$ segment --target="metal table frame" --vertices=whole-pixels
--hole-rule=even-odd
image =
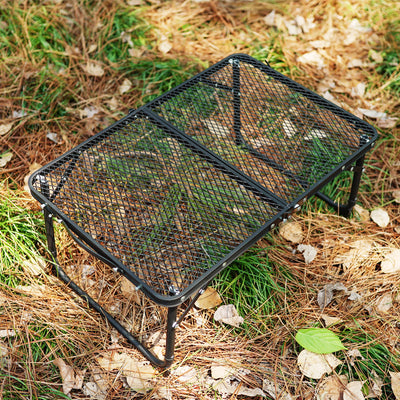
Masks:
[[[338,211],[342,215],[348,217],[355,204],[363,168],[365,154],[374,143],[377,137],[376,130],[366,123],[277,72],[267,65],[261,63],[246,55],[236,54],[226,58],[188,81],[137,110],[133,110],[123,119],[65,154],[33,174],[30,178],[29,184],[33,196],[41,203],[43,208],[48,245],[55,274],[102,316],[152,363],[159,367],[168,368],[174,360],[175,333],[179,324],[215,276],[280,222],[284,220],[310,196],[316,195]],[[172,291],[167,295],[158,293],[137,276],[117,257],[101,245],[58,207],[54,203],[76,166],[73,157],[78,157],[95,142],[97,137],[105,132],[113,132],[120,127],[135,120],[138,116],[145,118],[165,128],[170,136],[180,144],[205,160],[211,165],[259,197],[274,205],[277,211],[271,218],[203,274],[182,291]],[[284,201],[252,178],[247,176],[236,166],[226,161],[175,125],[173,120],[167,120],[159,110],[170,99],[197,84],[213,87],[226,91],[233,96],[233,128],[235,144],[245,149],[256,158],[290,177],[292,173],[253,147],[242,135],[241,70],[242,63],[246,63],[279,82],[313,102],[317,102],[319,107],[339,116],[344,122],[361,131],[358,148],[334,167],[331,171],[309,187],[305,187],[304,191],[289,201]],[[159,304],[168,308],[166,332],[166,347],[164,359],[158,358],[80,287],[70,279],[58,262],[54,232],[53,219],[57,219],[64,224],[75,241],[88,252],[117,271],[131,282],[149,298]],[[340,205],[319,191],[323,187],[344,170],[354,171],[348,202]],[[69,164],[56,187],[50,188],[48,179],[56,165],[64,162]],[[233,71],[232,86],[216,82],[211,76],[227,66]],[[186,302],[184,310],[178,315],[178,307]],[[295,178],[301,183],[301,179]]]

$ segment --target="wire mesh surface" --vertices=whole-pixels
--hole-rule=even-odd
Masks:
[[[34,174],[31,179],[32,193],[75,229],[85,242],[98,244],[159,296],[178,295],[220,262],[226,256],[242,246],[263,227],[267,229],[278,215],[292,207],[291,203],[310,194],[310,188],[333,176],[336,169],[363,151],[363,146],[374,138],[375,133],[368,125],[277,73],[271,68],[243,55],[235,55],[219,63],[90,139]]]
[[[289,203],[333,171],[339,165],[356,152],[362,144],[372,139],[375,135],[374,130],[368,125],[278,73],[269,67],[257,62],[245,55],[236,55],[231,58],[221,67],[183,85],[178,89],[169,93],[150,105],[151,109],[210,149],[271,191]]]
[[[170,136],[169,132],[140,112],[111,133],[101,135],[72,155],[69,161],[56,162],[46,174],[46,179],[49,185],[49,197],[53,198],[53,204],[101,245],[118,258],[142,280],[159,293],[165,295],[180,292],[275,215],[278,210],[263,200]],[[36,180],[34,188],[41,191],[40,180]],[[60,181],[65,183],[59,188]]]

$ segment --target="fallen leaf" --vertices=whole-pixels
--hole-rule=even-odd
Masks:
[[[352,69],[350,68],[362,67],[363,65],[363,60],[359,59],[353,59],[349,61],[347,65],[347,68]]]
[[[226,365],[226,363],[222,362],[218,362],[214,361],[211,366],[211,375],[213,379],[223,379],[236,374],[237,370],[234,368],[230,366]]]
[[[284,23],[288,31],[289,35],[298,35],[302,33],[302,31],[301,27],[298,26],[295,20],[289,20],[291,21],[285,20],[284,19]]]
[[[46,264],[45,260],[39,257],[38,257],[34,260],[35,259],[24,260],[22,263],[22,267],[28,272],[34,275],[35,276],[37,276],[43,273],[46,266]]]
[[[364,115],[370,118],[375,119],[382,118],[380,119],[385,119],[387,116],[387,114],[383,112],[379,112],[375,110],[371,109],[358,108],[358,111],[362,113]]]
[[[24,110],[20,110],[18,111],[13,111],[12,115],[14,119],[15,118],[21,118],[27,115],[27,112]]]
[[[389,215],[388,214],[386,210],[382,209],[376,209],[372,211],[370,215],[372,220],[380,227],[383,228],[387,227],[390,221]]]
[[[281,224],[279,230],[279,234],[285,239],[291,242],[296,244],[300,243],[303,239],[303,232],[301,224],[298,222],[292,221],[294,222],[288,222]]]
[[[318,386],[317,389],[317,400],[342,400],[343,393],[348,382],[347,377],[344,375],[335,376],[337,375],[333,375],[324,378]]]
[[[12,159],[13,155],[13,153],[11,152],[7,152],[0,155],[0,167],[5,167],[8,162]]]
[[[386,117],[384,118],[379,118],[376,123],[378,127],[385,129],[390,129],[395,127],[399,118],[395,117]]]
[[[362,98],[363,97],[365,93],[366,85],[364,82],[360,82],[362,83],[359,83],[354,87],[351,89],[351,96],[354,97],[358,97]]]
[[[358,268],[368,259],[369,259],[372,251],[374,242],[370,240],[361,239],[351,243],[351,249],[347,253],[336,256],[334,260],[334,264],[342,264],[345,269]]]
[[[299,244],[297,248],[298,251],[303,254],[304,259],[306,264],[310,264],[315,258],[317,254],[317,249],[314,247],[310,245]]]
[[[152,380],[155,376],[156,372],[154,368],[146,361],[138,361],[126,353],[111,352],[97,358],[96,359],[100,366],[107,371],[118,370],[124,375],[130,388],[139,393],[144,393],[153,388]]]
[[[364,358],[359,350],[360,349],[351,349],[345,353],[349,357],[350,361],[350,365],[354,367],[355,365],[355,360],[358,358],[362,359],[360,360],[365,360],[365,358]]]
[[[91,118],[95,115],[99,113],[99,111],[96,107],[92,106],[88,106],[83,109],[84,110],[79,110],[80,119],[81,118]]]
[[[168,53],[172,48],[172,44],[169,42],[168,38],[164,35],[162,35],[158,46],[158,50],[164,54]]]
[[[393,301],[391,293],[386,293],[378,298],[376,302],[375,307],[376,311],[380,314],[385,314],[391,309],[393,305]]]
[[[389,373],[391,378],[391,387],[396,400],[400,400],[400,372],[394,372],[390,371]]]
[[[70,366],[65,363],[61,358],[57,358],[52,362],[60,369],[60,374],[62,379],[63,393],[67,395],[71,392],[72,389],[82,389],[84,373],[80,372],[81,373],[75,373],[74,369]]]
[[[46,135],[47,138],[57,144],[61,144],[63,141],[63,139],[56,133],[52,132],[48,132]]]
[[[239,327],[244,321],[244,319],[240,316],[239,315],[234,305],[230,304],[228,305],[223,305],[218,308],[215,312],[214,315],[214,320],[220,322],[236,327]]]
[[[88,49],[88,52],[89,54],[95,51],[97,48],[98,47],[97,44],[91,44]]]
[[[392,195],[393,197],[395,202],[399,204],[400,204],[400,189],[399,189],[392,191]]]
[[[132,82],[128,79],[124,79],[123,83],[119,86],[118,90],[121,95],[127,92],[131,89],[132,85]]]
[[[33,285],[22,286],[24,285],[17,285],[15,289],[29,295],[40,297],[44,296],[45,291],[46,287],[45,285],[31,284]]]
[[[220,305],[222,302],[222,300],[220,296],[216,290],[211,287],[207,287],[203,294],[200,295],[200,296],[195,303],[195,307],[202,309],[211,309],[215,307]]]
[[[369,211],[360,206],[361,205],[356,204],[353,209],[355,213],[357,213],[359,217],[362,222],[368,222],[370,219],[370,215]]]
[[[340,350],[344,350],[345,348],[342,343],[338,336],[333,332],[328,329],[324,328],[308,328],[304,329],[299,329],[295,336],[296,342],[300,344],[304,348],[309,351],[318,354],[327,354],[335,352]]]
[[[172,373],[173,376],[176,376],[177,380],[180,382],[188,384],[195,384],[199,382],[199,379],[198,374],[195,368],[187,365],[183,365],[175,369]]]
[[[369,389],[368,397],[370,397],[381,398],[382,394],[382,387],[384,384],[383,380],[379,377],[375,371],[372,371],[373,378],[372,379],[372,387],[370,384]]]
[[[341,283],[339,282],[334,284],[330,283],[325,285],[318,293],[317,297],[317,301],[321,309],[325,308],[326,306],[330,304],[333,299],[334,295],[334,291],[343,291],[347,292],[347,288]]]
[[[343,393],[343,400],[364,400],[365,398],[362,392],[362,388],[364,384],[363,382],[359,381],[354,381],[347,384],[345,389]]]
[[[374,61],[377,63],[382,63],[383,61],[383,57],[381,53],[376,51],[372,49],[370,49],[369,53],[369,57]]]
[[[322,97],[323,97],[327,100],[335,104],[336,105],[341,106],[340,102],[328,91],[326,91],[322,93]]]
[[[16,334],[15,330],[13,329],[4,329],[0,330],[0,338],[10,337],[14,337]]]
[[[325,66],[325,60],[317,50],[313,50],[309,52],[302,55],[297,58],[297,61],[301,63],[315,66],[319,69],[320,69]]]
[[[229,128],[213,120],[203,120],[207,127],[210,132],[211,133],[216,135],[216,136],[224,138],[225,137],[229,137],[231,134]]]
[[[124,278],[122,278],[121,283],[120,285],[122,294],[126,297],[128,301],[132,301],[133,300],[136,304],[140,305],[141,303],[140,296],[134,284],[129,281],[128,279]]]
[[[133,43],[131,34],[128,34],[130,33],[122,31],[120,36],[122,40],[123,43],[128,43],[129,47],[133,47],[134,45]]]
[[[264,392],[259,388],[250,388],[244,385],[240,382],[221,379],[214,382],[213,386],[212,384],[213,389],[217,391],[223,396],[234,394],[237,396],[241,396],[254,397],[258,396],[265,397]]]
[[[305,136],[304,135],[304,140],[322,139],[328,137],[328,134],[324,131],[320,129],[312,129],[310,132],[310,133]]]
[[[275,382],[270,381],[266,379],[263,380],[263,385],[262,390],[274,399],[285,400],[294,400],[293,396],[285,391],[286,390],[282,389],[280,385]]]
[[[295,135],[297,132],[296,126],[293,123],[289,118],[285,118],[282,122],[282,128],[285,133],[285,135],[289,138]]]
[[[326,327],[327,327],[343,322],[343,320],[337,317],[332,317],[326,314],[321,314],[321,318],[322,318],[324,322]]]
[[[13,123],[12,122],[10,123],[0,125],[0,136],[2,136],[9,132],[12,128],[13,127]]]
[[[100,77],[104,75],[104,71],[102,67],[97,63],[93,62],[89,62],[84,66],[82,66],[83,70],[89,75],[97,77]]]
[[[343,363],[332,354],[316,354],[305,349],[300,352],[297,361],[297,363],[301,372],[309,378],[315,379],[319,379],[325,374],[329,374],[339,365]]]
[[[400,249],[393,249],[391,252],[386,255],[384,259],[381,263],[381,269],[383,273],[392,273],[399,272],[400,270]]]
[[[275,26],[275,10],[272,11],[264,17],[264,21],[266,25],[271,26]]]
[[[90,399],[97,400],[105,400],[107,396],[107,394],[103,392],[95,382],[87,382],[83,385],[82,390],[83,394],[90,397]]]

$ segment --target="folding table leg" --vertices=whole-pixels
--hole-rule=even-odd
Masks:
[[[315,194],[318,197],[329,205],[338,210],[339,214],[345,217],[349,216],[356,202],[362,174],[363,170],[364,160],[364,156],[361,156],[356,162],[355,166],[351,169],[353,172],[353,178],[349,196],[348,200],[346,204],[341,204],[334,202],[331,198],[324,194],[319,192]]]
[[[168,312],[166,330],[166,347],[164,361],[156,356],[136,338],[128,331],[87,293],[75,283],[69,277],[61,267],[57,259],[57,253],[54,232],[53,218],[50,212],[44,207],[44,212],[46,233],[49,251],[52,257],[52,262],[54,273],[72,289],[76,293],[82,298],[94,309],[101,315],[123,336],[127,339],[129,343],[136,347],[151,363],[158,367],[166,369],[172,364],[174,357],[175,339],[177,310],[177,306],[168,308]]]

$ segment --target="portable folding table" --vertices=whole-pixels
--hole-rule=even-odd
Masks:
[[[355,203],[366,153],[378,137],[373,127],[262,63],[244,54],[233,54],[151,102],[131,112],[122,119],[34,173],[29,183],[33,196],[43,205],[48,243],[56,274],[103,316],[132,344],[155,365],[167,368],[173,360],[176,327],[212,279],[278,223],[288,217],[308,197],[315,194],[347,217]],[[62,221],[78,244],[130,281],[150,299],[168,309],[165,359],[159,359],[81,288],[69,278],[58,263],[53,228],[53,217]],[[340,205],[318,191],[344,170],[354,171],[348,203]],[[185,302],[186,307],[177,318],[177,307]]]

